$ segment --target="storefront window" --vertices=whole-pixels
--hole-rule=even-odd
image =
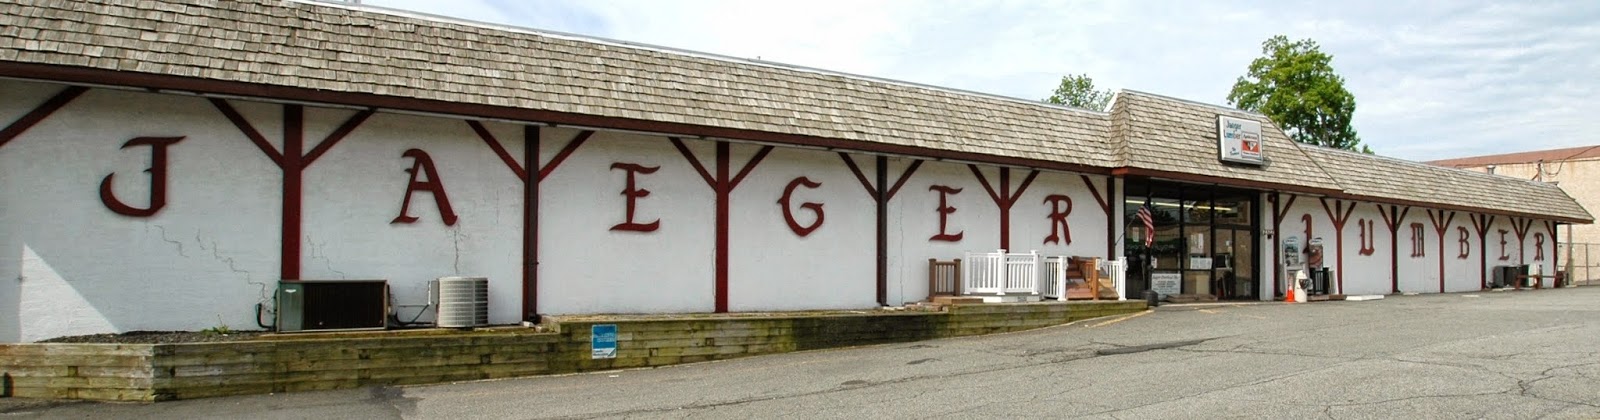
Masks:
[[[1130,181],[1127,188],[1125,217],[1130,223],[1124,243],[1125,254],[1129,259],[1129,291],[1155,290],[1167,294],[1209,295],[1222,299],[1255,299],[1258,282],[1253,270],[1259,259],[1255,242],[1259,230],[1253,217],[1257,193],[1216,187],[1146,181]],[[1151,209],[1155,241],[1147,248],[1144,243],[1146,229],[1136,216],[1141,205]]]

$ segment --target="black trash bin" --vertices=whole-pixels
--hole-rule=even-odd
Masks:
[[[1148,307],[1154,308],[1159,306],[1160,302],[1160,294],[1152,290],[1145,290],[1143,293],[1143,298],[1147,303]]]
[[[1311,287],[1307,294],[1316,295],[1326,295],[1330,293],[1329,282],[1330,284],[1330,268],[1324,268],[1309,269],[1309,275],[1311,282]]]

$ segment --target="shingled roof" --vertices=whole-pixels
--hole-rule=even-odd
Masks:
[[[586,40],[532,31],[315,4],[265,0],[177,3],[142,0],[115,2],[20,1],[0,6],[0,60],[117,70],[519,108],[850,140],[1102,167],[1110,166],[1105,154],[1105,114],[1031,102],[743,61]]]
[[[1300,148],[1262,115],[1139,92],[1121,91],[1108,114],[995,96],[770,63],[378,9],[270,0],[179,2],[132,0],[109,2],[23,0],[0,3],[0,64],[6,75],[99,84],[105,75],[127,76],[122,83],[151,89],[175,80],[224,90],[211,93],[316,101],[346,105],[430,103],[468,106],[467,112],[513,110],[560,117],[604,118],[607,124],[659,123],[666,127],[707,129],[716,133],[775,135],[798,144],[819,138],[831,147],[872,151],[897,150],[974,157],[991,162],[1146,175],[1325,194],[1353,196],[1590,221],[1588,213],[1553,186],[1502,179],[1364,155]],[[1216,152],[1216,117],[1220,114],[1262,122],[1267,164],[1257,167],[1219,163]],[[287,91],[296,97],[273,97]]]
[[[1141,92],[1125,90],[1118,93],[1111,110],[1112,123],[1110,135],[1115,148],[1118,166],[1229,179],[1255,181],[1260,183],[1329,191],[1336,191],[1341,188],[1264,115]],[[1218,115],[1254,120],[1262,123],[1263,151],[1267,163],[1261,166],[1222,164],[1218,158]]]
[[[1309,145],[1301,148],[1326,169],[1328,174],[1337,180],[1347,194],[1379,201],[1399,201],[1457,208],[1484,208],[1519,214],[1526,217],[1553,216],[1575,221],[1593,221],[1593,217],[1557,185],[1409,161]]]
[[[1434,165],[1460,168],[1465,167],[1478,167],[1499,164],[1510,164],[1580,160],[1600,158],[1600,145],[1590,146],[1499,154],[1436,160],[1425,163]]]

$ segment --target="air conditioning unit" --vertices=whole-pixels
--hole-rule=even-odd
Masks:
[[[436,326],[444,328],[468,328],[488,325],[488,279],[481,277],[443,277],[438,279],[437,310]]]
[[[279,283],[277,298],[277,330],[281,332],[308,331],[386,329],[389,311],[388,286],[386,280],[286,280]]]

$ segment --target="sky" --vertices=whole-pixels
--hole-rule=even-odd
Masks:
[[[915,0],[361,0],[367,4],[467,19],[656,45],[1035,100],[1047,97],[1065,74],[1087,74],[1103,89],[1130,89],[1221,105],[1233,84],[1262,53],[1261,42],[1275,35],[1317,41],[1357,101],[1354,125],[1363,142],[1379,154],[1417,161],[1600,144],[1600,1],[1353,1]]]

